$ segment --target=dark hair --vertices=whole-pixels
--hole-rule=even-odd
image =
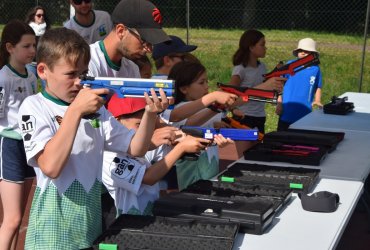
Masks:
[[[263,33],[257,30],[252,29],[244,32],[240,38],[239,44],[239,48],[238,49],[233,56],[233,64],[234,66],[242,64],[245,68],[247,66],[250,56],[250,47],[255,45],[264,37]]]
[[[22,38],[22,36],[27,34],[34,35],[36,35],[35,34],[32,28],[26,23],[22,21],[17,19],[13,19],[6,24],[2,32],[0,46],[0,68],[7,64],[10,56],[9,52],[7,51],[6,44],[9,43],[13,45],[14,46],[19,43]]]
[[[56,28],[48,30],[45,33],[40,39],[38,44],[37,53],[37,63],[44,62],[52,71],[55,64],[60,58],[66,59],[64,60],[71,65],[75,66],[81,58],[86,65],[90,62],[90,48],[86,41],[75,31],[70,29],[64,28]]]
[[[195,62],[200,63],[200,61],[197,57],[192,54],[188,52],[185,52],[180,54],[184,54],[183,55],[183,61]],[[164,66],[164,57],[161,57],[154,61],[156,69],[158,70],[162,67]],[[179,54],[180,53],[172,53],[166,56],[171,57],[173,55]]]
[[[202,74],[207,71],[206,70],[204,66],[200,63],[183,61],[178,63],[174,65],[170,72],[167,79],[171,79],[175,81],[175,94],[176,92],[175,104],[177,104],[183,101],[185,101],[185,96],[180,90],[181,87],[188,86],[190,85],[199,78],[201,74]]]
[[[44,20],[46,24],[46,30],[50,28],[50,25],[48,17],[46,14],[45,8],[44,8],[41,6],[36,6],[32,8],[28,11],[28,12],[25,19],[25,22],[28,24],[35,21],[35,16],[38,10],[40,9],[44,11]]]

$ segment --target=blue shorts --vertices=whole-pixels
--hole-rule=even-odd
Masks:
[[[23,183],[25,179],[31,177],[35,176],[34,168],[27,164],[26,156],[22,140],[17,140],[4,137],[0,137],[0,180],[5,180],[11,182],[19,183]]]

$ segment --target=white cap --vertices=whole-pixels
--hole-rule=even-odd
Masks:
[[[319,53],[316,49],[316,43],[313,39],[309,38],[303,38],[305,39],[301,39],[298,43],[298,45],[297,49],[293,50],[293,55],[296,56],[297,56],[298,52],[298,50],[303,50],[311,52]]]

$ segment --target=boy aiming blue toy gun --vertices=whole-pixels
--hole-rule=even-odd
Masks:
[[[258,129],[244,129],[222,128],[219,129],[202,127],[194,126],[181,126],[180,128],[184,133],[195,137],[213,140],[215,134],[221,134],[224,138],[229,138],[235,141],[253,141],[258,140]],[[193,153],[189,153],[182,156],[187,160],[197,160],[200,154]]]
[[[168,98],[175,98],[175,84],[173,80],[151,79],[129,78],[122,78],[100,77],[93,77],[85,75],[80,76],[82,86],[83,85],[95,89],[102,88],[106,88],[117,93],[118,97],[122,98],[127,97],[137,97],[144,98],[144,92],[148,93],[148,95],[151,95],[150,89],[153,88],[159,97],[159,89],[162,88]]]
[[[320,63],[318,54],[314,53],[312,53],[302,58],[276,68],[272,71],[268,73],[263,75],[264,78],[267,79],[274,77],[279,77],[286,74],[293,75],[297,72],[306,68],[313,65],[317,65]]]

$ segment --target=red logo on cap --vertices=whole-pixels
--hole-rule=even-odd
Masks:
[[[159,24],[163,23],[162,22],[162,17],[160,12],[158,8],[154,8],[152,14],[154,21],[158,23]]]

